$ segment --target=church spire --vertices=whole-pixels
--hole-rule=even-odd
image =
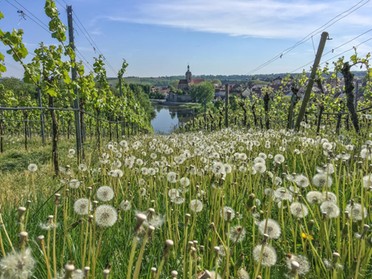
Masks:
[[[190,66],[188,64],[187,68],[186,77],[187,83],[191,83],[192,79],[192,74],[190,70]]]

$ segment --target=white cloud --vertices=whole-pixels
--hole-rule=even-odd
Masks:
[[[103,18],[112,21],[119,21],[146,24],[162,25],[177,28],[184,28],[197,31],[227,34],[233,36],[241,36],[275,38],[302,38],[332,18],[350,8],[358,2],[341,0],[320,1],[312,0],[263,0],[259,1],[249,0],[169,0],[139,0],[134,9],[127,12],[121,11]],[[341,20],[336,24],[341,28],[345,26],[370,26],[372,19],[367,15],[372,7],[368,4],[361,9]]]

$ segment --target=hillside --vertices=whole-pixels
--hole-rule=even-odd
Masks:
[[[238,83],[247,82],[251,80],[271,81],[276,78],[281,77],[288,75],[288,73],[280,73],[276,74],[269,74],[247,75],[202,75],[194,76],[194,78],[202,78],[208,81],[218,80],[222,82],[223,84],[228,83]],[[185,77],[183,76],[174,76],[152,77],[137,77],[132,76],[128,77],[125,77],[126,82],[132,84],[140,84],[154,86],[167,86]],[[365,76],[366,72],[364,71],[355,71],[353,73],[355,77],[362,78]],[[118,80],[117,78],[108,78],[109,83],[113,86],[117,84]]]

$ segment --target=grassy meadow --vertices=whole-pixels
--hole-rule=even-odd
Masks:
[[[4,154],[0,154],[1,195],[0,228],[0,279],[47,278],[214,278],[325,278],[372,278],[372,207],[372,133],[368,138],[351,135],[338,136],[323,130],[321,136],[315,136],[312,127],[305,126],[301,132],[267,130],[263,131],[226,129],[214,132],[201,132],[166,135],[144,135],[124,138],[119,142],[106,142],[99,151],[93,143],[85,148],[85,161],[77,165],[73,141],[62,140],[60,147],[60,177],[54,177],[50,157],[50,147],[31,142],[28,151],[22,151],[22,140],[8,139]]]

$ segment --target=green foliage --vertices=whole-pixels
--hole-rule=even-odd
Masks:
[[[214,97],[214,87],[211,83],[207,82],[204,82],[197,85],[194,85],[191,87],[190,94],[193,99],[194,100],[199,103],[204,104],[202,105],[206,106],[206,104],[212,101]]]
[[[20,62],[26,57],[28,53],[27,49],[22,41],[23,34],[23,30],[21,29],[17,29],[19,30],[14,30],[11,32],[4,32],[0,30],[0,39],[4,45],[9,47],[9,50],[7,50],[7,53],[10,54],[15,61]]]
[[[62,22],[59,17],[59,13],[54,0],[46,0],[44,8],[46,14],[50,19],[49,25],[49,29],[52,33],[52,37],[57,39],[60,43],[64,42],[66,39],[66,27]]]
[[[17,106],[31,106],[35,105],[35,93],[36,89],[34,85],[25,83],[16,78],[5,78],[0,81],[0,83],[2,86],[0,89],[0,93],[1,99],[0,103],[4,106],[10,107]]]

